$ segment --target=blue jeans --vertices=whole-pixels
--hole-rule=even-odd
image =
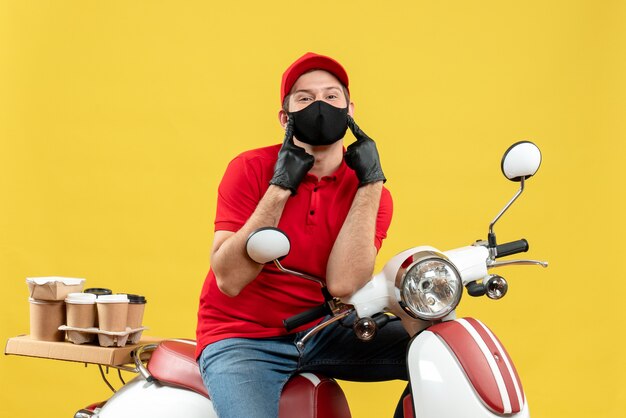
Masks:
[[[352,328],[335,323],[321,331],[310,340],[301,352],[294,343],[307,332],[302,332],[283,337],[257,339],[233,338],[219,341],[209,345],[202,352],[199,361],[202,377],[210,395],[219,418],[272,418],[278,416],[280,394],[284,385],[292,375],[303,372],[318,372],[329,377],[351,381],[361,381],[408,380],[406,365],[406,347],[410,338],[399,321],[390,321],[371,342],[362,342],[355,337]],[[342,322],[352,324],[354,318],[350,316]]]

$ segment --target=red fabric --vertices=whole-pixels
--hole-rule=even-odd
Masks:
[[[334,75],[346,88],[349,93],[349,79],[347,73],[341,64],[332,58],[314,53],[308,52],[293,63],[283,74],[281,82],[281,106],[284,101],[284,98],[288,95],[298,78],[303,74],[311,70],[318,69],[327,71]]]
[[[280,273],[273,264],[265,266],[258,277],[233,298],[226,296],[218,289],[213,272],[209,271],[201,294],[197,325],[198,356],[206,345],[225,338],[237,337],[256,338],[273,337],[287,334],[282,324],[283,320],[322,303],[323,299],[319,286],[312,282]],[[285,207],[278,227],[288,235],[291,243],[291,253],[280,262],[286,267],[324,279],[328,259],[333,245],[349,210],[358,186],[358,180],[354,172],[344,162],[333,175],[319,179],[308,173],[298,189],[296,195],[290,197]],[[270,184],[280,144],[243,153],[231,161],[219,187],[215,230],[238,231],[251,215]],[[391,196],[387,189],[383,188],[377,222],[374,245],[379,249],[390,225],[393,210]],[[296,332],[313,325],[308,324],[292,331]]]

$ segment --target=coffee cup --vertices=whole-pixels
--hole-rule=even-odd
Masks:
[[[65,303],[62,301],[55,301],[39,300],[30,298],[30,337],[35,340],[46,341],[65,341],[65,332],[58,329],[61,326],[65,324]]]
[[[91,328],[95,326],[96,322],[96,295],[89,293],[70,293],[65,300],[67,316],[67,325],[71,327],[80,328]]]
[[[107,288],[89,288],[84,290],[84,293],[88,293],[96,295],[98,297],[104,295],[110,295],[112,294],[112,290]],[[98,316],[96,315],[94,326],[98,328],[99,324]],[[96,308],[96,312],[97,314],[97,309]]]
[[[114,332],[126,331],[128,311],[129,300],[126,294],[116,294],[114,295],[102,295],[97,297],[96,301],[99,325],[100,330]]]
[[[132,329],[140,328],[142,324],[145,307],[147,302],[144,296],[131,294],[128,294],[129,301],[128,310],[127,325]]]

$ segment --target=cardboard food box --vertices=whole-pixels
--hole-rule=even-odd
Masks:
[[[127,345],[123,347],[102,347],[94,345],[78,345],[68,342],[57,342],[39,341],[31,339],[28,335],[21,336],[10,338],[7,342],[5,349],[5,355],[17,355],[78,362],[115,366],[119,366],[133,363],[131,352],[141,345],[158,342],[163,340],[162,338],[152,337],[143,337],[137,344]]]
[[[61,301],[65,299],[69,293],[75,293],[82,292],[85,280],[81,278],[53,277],[38,277],[36,278],[27,278],[26,280],[29,290],[30,298],[34,299],[43,300]]]

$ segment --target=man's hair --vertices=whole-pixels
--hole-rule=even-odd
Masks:
[[[292,94],[290,91],[285,97],[282,104],[282,108],[285,112],[289,113],[289,101]],[[343,92],[346,99],[346,106],[350,105],[350,100],[349,93],[345,85],[338,80],[341,86]],[[320,69],[312,69],[302,74],[303,75],[309,73],[313,71],[317,71]],[[324,71],[328,72],[329,71],[323,70],[320,71]]]

